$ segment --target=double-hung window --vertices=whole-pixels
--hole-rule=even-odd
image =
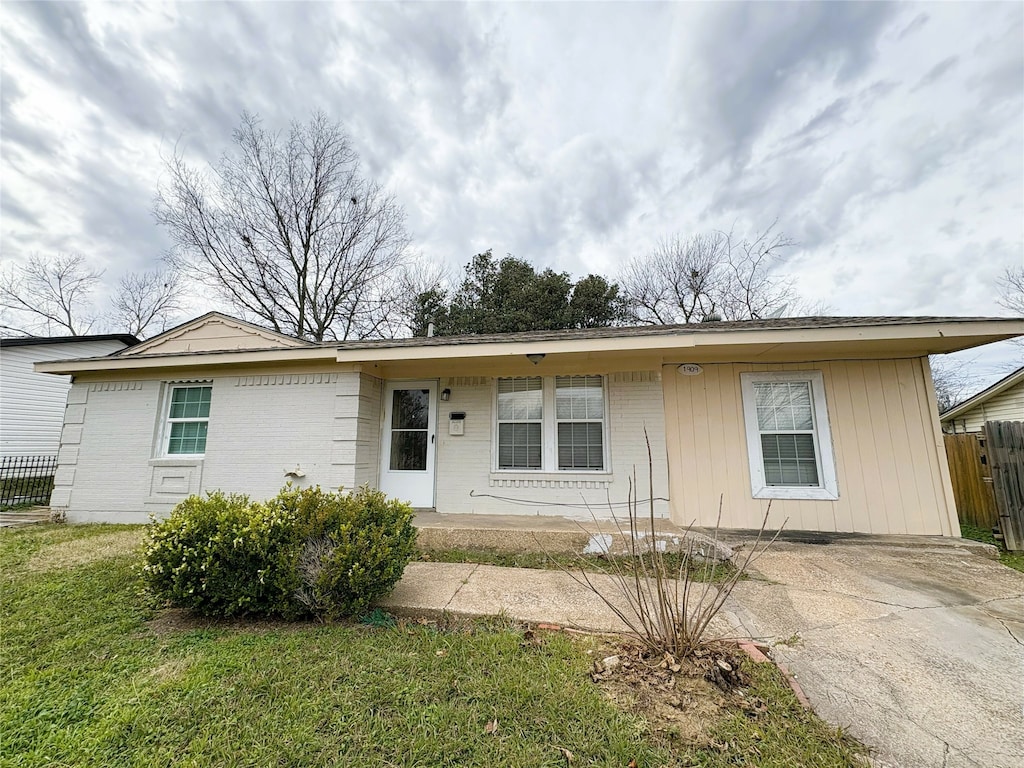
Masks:
[[[498,469],[541,469],[543,456],[543,381],[541,377],[499,379],[497,389]]]
[[[177,385],[171,387],[169,401],[168,415],[165,433],[167,455],[188,455],[199,456],[205,453],[208,429],[212,389],[211,385]]]
[[[559,471],[604,471],[607,465],[606,448],[606,407],[604,378],[600,376],[559,376],[497,379],[496,470]]]
[[[603,379],[599,376],[557,376],[555,380],[555,405],[557,425],[557,453],[559,470],[602,470],[604,466],[604,414]]]
[[[752,492],[755,498],[838,499],[838,493],[822,373],[818,371],[741,373],[741,383],[751,476]]]

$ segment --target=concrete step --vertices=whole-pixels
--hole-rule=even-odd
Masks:
[[[425,551],[453,550],[483,550],[508,553],[543,552],[554,554],[631,554],[629,519],[584,522],[556,516],[485,515],[440,513],[430,510],[418,510],[414,521],[418,534],[418,546]],[[684,544],[685,531],[666,519],[655,519],[655,546],[664,551],[678,551]],[[646,541],[650,535],[650,522],[648,518],[640,523],[637,538]],[[691,532],[689,536],[697,538],[702,549],[709,552],[714,549],[705,535]],[[715,559],[727,559],[732,554],[721,547]]]

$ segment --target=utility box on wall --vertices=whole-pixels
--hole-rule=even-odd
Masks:
[[[449,435],[456,436],[464,436],[465,412],[451,412],[449,415]]]

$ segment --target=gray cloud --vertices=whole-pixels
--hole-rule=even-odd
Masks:
[[[809,300],[828,300],[839,313],[928,312],[989,313],[998,271],[1024,259],[1024,46],[1024,9],[1014,4],[905,6],[879,3],[800,3],[585,5],[214,3],[147,5],[29,2],[0,4],[3,57],[0,129],[2,244],[4,259],[71,247],[88,252],[109,275],[151,265],[168,243],[149,213],[165,154],[179,147],[195,163],[217,162],[244,110],[258,113],[275,130],[320,108],[346,125],[368,175],[392,189],[407,211],[416,249],[427,258],[460,266],[487,247],[577,274],[606,271],[665,236],[723,227],[757,231],[773,220],[799,243],[785,265]]]

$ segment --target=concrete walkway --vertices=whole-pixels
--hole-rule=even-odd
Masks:
[[[21,510],[7,510],[0,512],[0,528],[10,528],[43,522],[49,522],[50,518],[50,511],[48,507],[36,507],[31,509]]]
[[[905,768],[1016,768],[1024,764],[1024,575],[948,541],[945,546],[882,546],[867,544],[821,546],[777,543],[754,567],[765,580],[740,583],[728,607],[748,635],[776,642],[772,655],[790,666],[818,714],[876,750],[877,765]]]
[[[567,573],[557,570],[506,568],[487,565],[414,562],[408,565],[401,581],[387,598],[379,604],[397,614],[416,616],[437,616],[445,613],[457,616],[470,617],[502,614],[510,619],[539,623],[547,623],[599,632],[623,632],[628,629],[611,608],[592,590],[576,581]],[[592,584],[620,609],[628,612],[628,604],[623,596],[621,584],[612,577],[599,574],[587,574]],[[709,637],[736,637],[733,625],[723,616],[710,627]]]

